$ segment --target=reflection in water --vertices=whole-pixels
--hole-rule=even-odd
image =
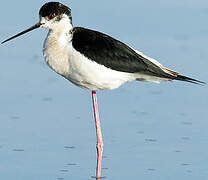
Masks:
[[[43,100],[41,101],[50,102],[54,99],[51,97],[45,97],[41,99]]]
[[[75,146],[64,146],[65,149],[75,149]]]
[[[145,141],[150,142],[156,142],[158,140],[156,139],[147,138],[146,140],[145,138]]]
[[[185,172],[191,173],[192,171],[193,170],[188,170]]]
[[[151,94],[155,95],[159,95],[163,93],[161,90],[154,90],[156,91],[151,91]]]
[[[14,116],[11,116],[11,119],[15,120],[20,119],[20,117],[16,115],[12,115]]]
[[[101,177],[103,176],[100,177],[92,176],[90,177],[97,180],[106,179],[106,177],[105,176]]]
[[[183,163],[180,165],[184,166],[188,166],[192,164],[184,163]]]
[[[76,166],[78,164],[74,163],[69,163],[66,165],[71,166]]]
[[[102,170],[108,170],[110,168],[102,168]]]
[[[13,151],[20,152],[24,151],[24,149],[13,149]]]
[[[149,171],[155,171],[157,169],[151,168],[146,169]]]
[[[192,123],[190,122],[182,122],[183,125],[192,125]]]
[[[137,134],[144,134],[144,131],[137,131]]]
[[[59,171],[61,172],[68,172],[70,170],[63,169],[61,170]]]
[[[108,156],[104,155],[103,158],[104,159],[108,158]]]
[[[190,140],[190,138],[188,137],[181,137],[182,140]]]
[[[150,114],[147,112],[142,112],[140,113],[142,116],[146,116]]]

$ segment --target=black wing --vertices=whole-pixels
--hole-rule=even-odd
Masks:
[[[100,32],[95,31],[79,27],[73,28],[73,33],[72,44],[75,49],[91,60],[111,69],[123,72],[135,73],[137,72],[155,76],[159,77],[170,78],[174,77],[166,73],[159,67],[144,57],[136,53],[135,51],[125,44],[107,35]]]

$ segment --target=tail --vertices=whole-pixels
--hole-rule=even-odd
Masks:
[[[188,82],[196,84],[200,84],[202,85],[206,84],[205,82],[201,81],[185,76],[181,75],[178,73],[166,67],[162,66],[161,68],[164,72],[170,76],[171,76],[170,79],[172,80],[176,80]]]
[[[180,75],[178,75],[174,78],[172,79],[182,81],[193,83],[196,84],[200,84],[203,85],[207,83],[191,78],[190,78],[186,76]]]
[[[149,68],[147,70],[149,71],[144,73],[145,74],[150,75],[157,78],[156,79],[155,81],[152,81],[152,79],[139,78],[136,80],[141,80],[141,79],[145,81],[159,82],[162,80],[168,81],[172,80],[176,80],[188,82],[196,84],[200,84],[202,85],[206,84],[205,82],[201,81],[181,75],[177,72],[170,69],[164,66],[154,59],[147,56],[140,52],[136,50],[134,50],[140,57],[143,60],[145,60],[145,62]],[[157,79],[158,77],[159,79],[159,80]]]

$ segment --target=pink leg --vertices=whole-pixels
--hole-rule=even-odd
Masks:
[[[103,143],[101,129],[99,118],[99,115],[97,102],[96,91],[92,91],[92,96],[94,112],[95,123],[96,125],[97,141],[97,164],[96,175],[96,179],[99,180],[101,177],[101,167],[102,157],[103,147]]]

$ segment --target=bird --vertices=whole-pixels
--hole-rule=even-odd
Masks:
[[[101,178],[101,167],[103,148],[103,142],[99,117],[96,92],[99,90],[110,90],[115,89],[127,82],[134,81],[134,80],[139,81],[156,82],[178,80],[199,84],[203,84],[204,82],[182,75],[164,66],[156,60],[145,55],[139,51],[134,49],[126,44],[108,35],[98,31],[80,27],[73,27],[72,20],[71,9],[65,5],[59,2],[47,2],[39,9],[39,22],[27,29],[17,34],[2,42],[2,44],[28,32],[38,28],[44,28],[49,29],[48,34],[44,42],[43,53],[45,60],[49,67],[53,69],[57,73],[79,87],[92,91],[92,98],[97,139],[97,157],[96,178]]]

